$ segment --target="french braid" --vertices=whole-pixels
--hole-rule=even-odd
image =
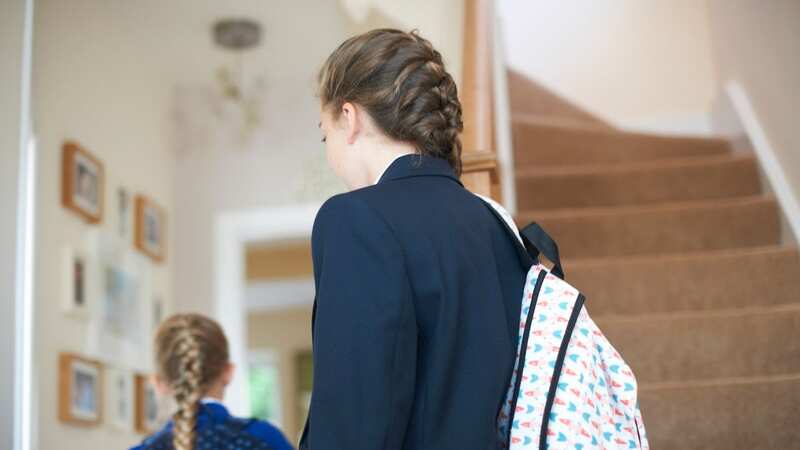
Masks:
[[[173,417],[173,445],[176,450],[191,450],[195,448],[197,418],[200,401],[206,393],[210,385],[219,379],[228,364],[228,348],[227,341],[219,325],[210,319],[196,314],[179,314],[168,319],[160,326],[156,336],[157,359],[160,376],[169,384],[173,391],[178,408]]]
[[[364,107],[374,121],[388,137],[413,144],[421,154],[447,159],[458,176],[461,171],[461,145],[459,134],[463,129],[461,105],[459,101],[456,83],[446,69],[441,55],[430,43],[415,31],[409,33],[392,29],[377,29],[351,38],[344,42],[328,57],[318,76],[321,103],[337,118],[344,102],[352,102]]]

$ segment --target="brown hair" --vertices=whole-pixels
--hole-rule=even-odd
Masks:
[[[440,53],[415,30],[409,33],[393,29],[376,29],[346,40],[326,60],[318,76],[320,98],[323,106],[330,108],[334,118],[338,117],[344,102],[352,102],[364,108],[382,131],[392,139],[412,143],[421,154],[447,159],[458,176],[461,171],[461,143],[458,135],[462,131],[461,106],[453,78],[445,69]]]
[[[194,448],[196,420],[200,401],[211,385],[221,377],[229,363],[228,342],[221,327],[214,321],[204,316],[196,314],[178,314],[170,317],[159,326],[155,339],[157,368],[159,375],[173,389],[178,408],[173,418],[173,445],[176,450],[190,450]]]

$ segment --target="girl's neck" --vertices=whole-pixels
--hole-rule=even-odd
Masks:
[[[209,398],[221,401],[224,399],[225,385],[221,383],[216,383],[211,386],[207,392],[205,393],[204,398]]]
[[[363,180],[365,186],[371,185],[377,182],[378,178],[383,174],[393,161],[402,156],[417,153],[416,149],[411,145],[399,142],[388,142],[384,141],[377,145],[367,153],[369,155],[365,162],[366,176],[367,180]]]

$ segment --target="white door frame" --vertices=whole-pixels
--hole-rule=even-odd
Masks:
[[[249,406],[246,375],[247,371],[247,306],[245,300],[245,250],[248,243],[293,240],[311,237],[314,220],[322,203],[310,203],[308,204],[221,213],[216,218],[214,225],[214,314],[228,335],[232,361],[237,368],[239,375],[234,378],[226,393],[226,403],[234,414],[249,416]]]
[[[0,43],[0,81],[0,159],[0,204],[4,213],[0,220],[0,309],[0,392],[0,400],[10,413],[0,414],[0,447],[16,450],[29,450],[36,447],[32,442],[35,415],[33,411],[34,401],[32,396],[34,384],[32,342],[33,316],[32,293],[35,167],[35,149],[31,129],[31,73],[33,18],[33,0],[14,0],[0,3],[0,24],[5,32],[4,41]]]

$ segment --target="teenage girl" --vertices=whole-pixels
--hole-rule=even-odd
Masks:
[[[311,450],[497,450],[496,419],[507,390],[515,360],[522,290],[531,261],[518,253],[519,245],[483,200],[469,192],[461,183],[461,106],[454,80],[445,67],[441,54],[420,34],[380,28],[346,40],[328,57],[319,75],[320,125],[329,164],[351,191],[329,199],[319,211],[311,238],[316,291],[313,326],[313,390],[309,417],[300,448]]]

